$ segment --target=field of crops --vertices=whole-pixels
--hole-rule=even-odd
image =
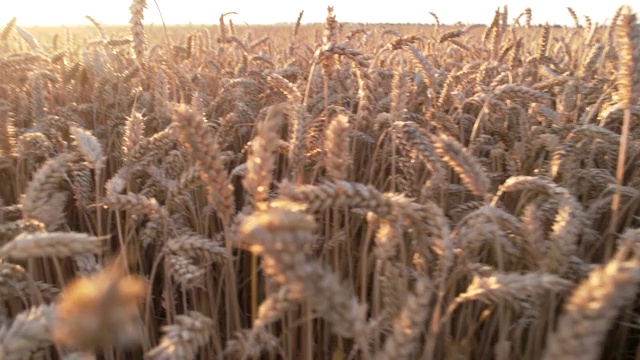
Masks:
[[[234,25],[229,14],[222,14],[216,27],[149,27],[144,24],[145,0],[132,0],[130,27],[105,27],[89,16],[95,26],[78,29],[26,29],[14,18],[0,33],[0,359],[502,359],[640,359],[640,26],[630,6],[612,10],[611,20],[601,27],[567,9],[576,26],[535,25],[535,7],[515,15],[500,7],[489,25],[444,26],[433,13],[430,26],[341,24],[330,6],[324,25],[293,25],[264,26]]]

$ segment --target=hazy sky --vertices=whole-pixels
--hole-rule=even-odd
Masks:
[[[528,6],[533,9],[533,23],[542,23],[573,24],[565,6],[571,6],[579,16],[588,15],[594,22],[603,23],[613,16],[618,6],[632,1],[562,1],[540,0],[533,2],[518,1],[470,0],[395,0],[383,2],[379,1],[331,0],[270,0],[266,1],[246,0],[156,0],[167,23],[215,24],[221,13],[233,11],[238,12],[232,18],[235,23],[261,24],[279,22],[294,22],[300,10],[305,10],[303,22],[322,22],[326,16],[326,6],[333,3],[338,22],[397,22],[433,23],[429,12],[435,12],[443,23],[453,23],[457,21],[473,23],[489,23],[497,7],[507,4],[509,9],[509,19],[514,18]],[[0,5],[0,27],[14,16],[18,17],[18,24],[25,26],[34,25],[89,24],[84,16],[88,14],[104,24],[126,24],[130,19],[129,7],[132,0],[1,0]],[[154,0],[147,0],[148,8],[145,14],[145,23],[161,23]],[[640,2],[633,10],[640,11]]]

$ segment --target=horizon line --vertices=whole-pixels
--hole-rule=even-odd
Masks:
[[[339,24],[352,25],[422,25],[435,26],[435,23],[425,22],[374,22],[352,21],[343,21]],[[70,23],[48,24],[26,24],[20,25],[19,23],[15,24],[22,27],[63,27],[67,26],[72,27],[95,27],[91,22],[85,23]],[[259,26],[263,25],[267,26],[280,25],[295,25],[295,22],[254,23],[241,22],[233,24],[238,27],[247,26]],[[218,27],[219,23],[195,23],[189,22],[187,23],[163,23],[167,26],[209,26]],[[461,26],[478,25],[489,26],[490,24],[479,22],[475,23],[471,22],[461,22],[449,24],[440,22],[440,26]],[[563,24],[541,23],[532,23],[531,27],[540,26],[544,26],[547,24],[552,27],[566,27],[571,28],[576,26]],[[115,26],[122,27],[129,26],[129,23],[99,23],[100,26]],[[308,25],[323,25],[325,22],[308,22],[300,24],[303,26]],[[161,22],[153,22],[142,25],[148,26],[163,25]],[[605,27],[609,24],[597,24],[598,27]],[[523,24],[517,27],[524,27]]]

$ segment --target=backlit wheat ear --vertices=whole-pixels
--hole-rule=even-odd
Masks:
[[[55,305],[40,305],[42,306],[32,308],[18,314],[15,318],[10,326],[5,324],[0,330],[0,358],[7,359],[21,359],[30,358],[32,352],[51,344],[51,331],[52,321]]]
[[[162,208],[154,198],[148,198],[142,195],[130,193],[122,195],[117,194],[105,196],[102,200],[102,205],[115,210],[129,211],[133,214],[159,215],[165,219],[168,215],[165,209]]]
[[[429,12],[430,15],[434,18],[435,24],[434,32],[434,36],[436,36],[441,25],[440,24],[439,17],[433,12]]]
[[[127,117],[123,137],[122,151],[126,160],[130,159],[136,146],[144,139],[145,122],[143,117],[140,113],[133,111],[130,117]]]
[[[147,39],[142,21],[144,20],[144,12],[147,7],[146,0],[132,0],[132,3],[129,9],[131,14],[130,25],[130,29],[133,39],[133,48],[136,58],[144,62],[147,43]]]
[[[350,146],[349,135],[349,128],[348,117],[344,114],[338,114],[332,118],[325,134],[325,147],[327,152],[326,163],[327,171],[330,177],[336,180],[344,180],[347,176],[347,168],[350,162],[349,155]]]
[[[14,25],[14,27],[16,31],[25,42],[34,50],[39,50],[40,48],[40,44],[36,38],[31,34],[25,30],[20,27],[21,26]]]
[[[286,285],[282,285],[278,291],[272,294],[261,303],[259,307],[257,317],[254,319],[252,328],[236,334],[235,338],[227,342],[225,353],[230,355],[232,354],[240,358],[255,357],[259,357],[263,351],[274,349],[278,346],[278,340],[269,333],[267,325],[276,321],[285,315],[287,311],[292,310],[300,303],[300,295],[294,287]]]
[[[75,255],[90,253],[99,253],[102,248],[103,240],[99,238],[79,233],[47,232],[26,234],[19,235],[0,249],[0,258],[28,259],[34,257],[65,257]]]
[[[258,123],[256,136],[252,141],[249,155],[247,161],[247,172],[243,184],[248,193],[253,196],[255,201],[262,201],[266,199],[270,189],[273,175],[278,141],[280,138],[280,128],[284,119],[283,114],[281,109],[277,107],[270,108],[264,121]]]
[[[164,326],[162,331],[166,334],[161,338],[160,343],[146,354],[146,358],[157,360],[184,359],[195,359],[199,348],[209,342],[209,337],[213,335],[214,323],[211,319],[196,311],[192,311],[185,315],[177,315],[175,324]]]
[[[492,34],[496,31],[498,31],[499,23],[500,25],[500,20],[501,18],[499,9],[495,10],[493,19],[491,23],[485,30],[482,35],[481,42],[485,43],[489,40],[490,40]]]
[[[48,161],[40,167],[28,184],[24,195],[21,201],[23,213],[26,218],[38,220],[44,224],[48,230],[55,230],[64,224],[66,220],[64,211],[60,211],[64,208],[67,199],[67,195],[61,191],[62,182],[66,177],[66,172],[68,164],[74,157],[72,154],[64,153]]]
[[[300,26],[301,26],[301,22],[304,12],[304,10],[301,10],[299,14],[296,21],[294,29],[293,36],[295,39],[298,35]]]
[[[561,198],[559,207],[554,219],[552,227],[552,231],[549,237],[550,244],[548,253],[546,255],[545,267],[550,272],[562,274],[567,269],[569,257],[575,253],[582,226],[586,223],[584,212],[581,206],[573,196],[568,195]]]
[[[527,8],[524,10],[525,16],[525,24],[526,28],[529,28],[531,26],[532,14],[532,10],[531,8]]]
[[[549,336],[545,359],[598,359],[602,351],[602,345],[608,330],[622,307],[632,302],[636,295],[640,281],[640,263],[636,253],[629,259],[630,244],[624,244],[614,258],[601,268],[592,271],[587,279],[582,282],[575,290],[565,305],[563,313],[559,320],[557,330]]]
[[[410,60],[412,64],[419,72],[422,76],[422,80],[428,88],[435,87],[437,91],[437,87],[433,78],[435,71],[433,67],[427,58],[416,47],[411,45],[407,45],[406,47],[410,55]],[[403,93],[400,88],[400,87],[394,88],[397,93],[403,97],[408,95]],[[401,80],[407,80],[403,77],[397,75],[396,80],[400,81]],[[402,118],[395,118],[396,121],[401,121]],[[403,85],[404,81],[399,82]]]
[[[508,273],[503,274],[498,274],[488,277],[474,277],[471,283],[464,293],[459,294],[449,307],[447,314],[451,314],[454,309],[458,307],[461,303],[472,300],[479,300],[486,303],[497,303],[502,302],[506,303],[515,302],[517,298],[523,300],[530,296],[538,296],[546,291],[563,292],[570,288],[572,284],[569,280],[566,280],[554,275],[545,273],[530,273],[526,274]]]
[[[620,202],[620,188],[623,184],[624,171],[628,144],[628,138],[631,126],[631,111],[630,106],[638,102],[638,97],[640,97],[640,24],[636,23],[636,15],[632,13],[630,6],[623,6],[620,11],[620,23],[617,27],[616,32],[616,39],[620,49],[619,67],[617,73],[617,84],[621,106],[624,108],[624,114],[621,131],[621,136],[616,173],[616,192],[612,202],[611,207],[613,214],[610,228],[615,229],[617,225]]]
[[[297,88],[285,78],[279,75],[274,73],[269,75],[268,78],[269,82],[277,89],[286,95],[289,100],[294,104],[300,104],[302,101],[302,96]]]
[[[503,99],[507,99],[520,100],[533,103],[547,103],[550,99],[549,95],[541,91],[534,90],[520,85],[507,84],[499,86],[495,89],[494,94],[498,97]]]
[[[27,191],[23,200],[23,211],[27,213],[35,212],[36,208],[43,202],[42,198],[50,197],[53,193],[57,192],[60,181],[66,176],[66,164],[74,158],[71,154],[66,153],[60,155],[44,164],[35,175],[27,187]]]
[[[290,116],[291,120],[290,141],[289,161],[291,165],[291,174],[293,179],[297,180],[305,164],[307,149],[307,137],[313,123],[313,119],[304,110],[301,106],[296,106]]]
[[[2,32],[0,32],[0,41],[6,41],[10,37],[9,36],[14,29],[17,19],[18,18],[14,17],[3,27]]]
[[[562,274],[567,268],[571,255],[575,253],[577,245],[578,238],[581,232],[581,228],[586,220],[584,212],[581,205],[567,189],[559,186],[550,180],[545,178],[524,176],[518,176],[507,179],[499,189],[492,201],[492,205],[495,205],[503,193],[521,190],[530,190],[558,200],[559,204],[557,212],[555,215],[552,231],[549,237],[548,251],[545,257],[545,268],[550,272]]]
[[[29,277],[27,271],[21,266],[5,262],[0,263],[0,298],[7,300],[16,297],[22,297],[28,294],[33,294],[37,296],[42,295],[43,299],[47,300],[55,298],[58,294],[59,290],[51,285],[40,282],[33,282]]]
[[[506,262],[518,263],[531,268],[537,268],[536,249],[534,245],[542,246],[542,244],[533,244],[525,230],[524,226],[518,218],[499,208],[488,206],[482,206],[463,217],[454,230],[453,237],[457,247],[464,251],[465,255],[475,262],[475,257],[488,251],[498,253],[501,264],[495,266],[504,266]]]
[[[286,311],[291,309],[299,303],[300,299],[294,288],[285,284],[275,293],[271,295],[261,303],[258,311],[258,315],[253,323],[253,332],[257,329],[262,328],[271,323],[281,318],[286,312]]]
[[[430,140],[434,143],[436,153],[455,170],[460,177],[463,183],[475,194],[481,196],[487,195],[490,189],[491,184],[484,170],[478,161],[456,140],[445,135],[432,136]]]
[[[225,247],[230,253],[232,245],[231,233],[232,217],[236,210],[234,189],[223,160],[219,145],[212,137],[206,122],[192,110],[184,105],[178,105],[174,110],[173,121],[180,133],[180,141],[194,159],[200,170],[201,179],[205,182],[208,203],[222,220],[222,227],[225,237]],[[233,313],[229,315],[229,319],[233,318],[234,327],[239,329],[240,325],[239,305],[232,291],[236,286],[235,274],[232,267],[225,267],[227,284],[226,285],[227,311]],[[265,194],[269,189],[264,189]]]
[[[231,256],[221,243],[215,240],[193,235],[184,235],[168,240],[166,244],[166,250],[176,255],[197,258],[201,259],[201,261],[212,261],[217,263],[226,264],[231,260]]]
[[[336,276],[327,270],[318,262],[307,258],[305,254],[299,251],[300,246],[312,239],[311,231],[315,229],[316,225],[309,216],[280,208],[272,208],[263,212],[259,212],[245,219],[240,226],[240,232],[251,250],[263,256],[265,272],[279,282],[299,289],[300,298],[309,301],[318,314],[333,325],[333,329],[336,334],[349,338],[354,338],[357,342],[361,351],[367,352],[366,337],[365,306],[359,304],[351,289],[340,283]]]
[[[416,341],[419,337],[421,333],[429,314],[429,305],[434,293],[429,287],[428,277],[420,277],[417,282],[415,292],[407,296],[406,301],[397,317],[394,320],[392,333],[387,339],[384,344],[383,350],[374,357],[376,360],[408,358],[412,355],[416,346]]]
[[[491,49],[492,59],[498,59],[499,54],[500,50],[500,46],[506,29],[506,23],[505,19],[508,15],[507,16],[506,5],[504,13],[500,12],[499,7],[496,11],[496,14],[494,19],[495,27],[492,23],[493,28],[490,39],[490,45]]]
[[[83,351],[95,351],[101,348],[112,346],[126,348],[141,342],[142,330],[140,319],[139,306],[148,290],[147,282],[139,276],[127,275],[126,270],[118,260],[112,261],[98,273],[90,276],[77,278],[63,289],[56,306],[52,326],[53,339],[57,346],[67,348],[72,348]]]
[[[617,84],[621,105],[624,107],[635,104],[640,93],[640,24],[636,24],[636,16],[628,6],[621,7],[620,22],[616,28],[615,37],[619,50],[619,65],[617,73]]]
[[[99,33],[102,39],[106,40],[107,38],[107,37],[104,32],[102,25],[95,19],[92,17],[88,15],[86,15],[85,18],[87,19],[95,26]]]
[[[11,240],[18,235],[24,232],[26,233],[41,232],[45,231],[45,225],[37,220],[31,219],[25,220],[20,220],[12,222],[8,222],[0,224],[0,242],[4,243]]]
[[[201,171],[201,176],[207,187],[207,196],[210,204],[215,209],[226,224],[230,223],[231,217],[235,210],[235,201],[233,191],[233,186],[230,182],[227,171],[223,164],[219,147],[210,136],[207,126],[203,119],[198,116],[185,106],[182,105],[176,108],[174,115],[174,122],[179,129],[181,142],[187,149],[195,159]]]
[[[604,52],[605,46],[600,44],[598,44],[591,47],[589,51],[586,55],[583,61],[580,65],[579,73],[583,76],[588,77],[593,75],[597,71],[596,66]]]
[[[94,136],[89,132],[83,129],[75,127],[69,129],[75,140],[75,144],[78,148],[79,151],[85,159],[91,168],[100,169],[104,166],[104,161],[102,147],[95,136]]]
[[[311,185],[303,186],[298,186],[287,183],[283,184],[280,190],[280,194],[285,198],[303,204],[309,211],[314,212],[321,211],[337,207],[362,207],[374,212],[380,216],[384,217],[391,216],[393,209],[393,205],[391,201],[385,198],[379,191],[372,187],[361,184],[351,183],[344,181],[337,181],[335,182],[322,184],[318,186]]]
[[[393,319],[399,314],[403,304],[409,293],[408,288],[408,280],[406,275],[408,271],[400,264],[389,260],[382,259],[376,262],[376,273],[380,286],[380,290],[383,316],[385,319]]]
[[[195,261],[188,257],[179,255],[167,254],[164,259],[167,270],[176,284],[180,285],[184,289],[188,289],[196,287],[202,287],[207,273],[207,270],[200,265],[196,265]]]
[[[234,12],[227,12],[229,13],[224,13],[220,15],[219,20],[220,33],[221,33],[219,40],[219,42],[226,43],[230,42],[231,40],[229,34],[224,18],[229,15],[233,14],[237,14]]]
[[[571,7],[567,7],[567,9],[571,17],[574,22],[574,26],[579,29],[580,25],[579,19],[576,13]]]
[[[263,350],[271,350],[275,349],[279,346],[278,339],[265,329],[261,327],[256,330],[252,329],[236,333],[235,338],[227,342],[227,345],[224,351],[225,355],[230,355],[240,359],[247,359],[253,357],[260,357]]]
[[[376,245],[375,254],[380,260],[388,260],[393,258],[397,252],[397,247],[400,243],[401,239],[401,232],[399,226],[381,218],[380,223],[380,227],[376,233],[375,240]]]
[[[543,27],[543,28],[540,34],[540,37],[537,54],[539,59],[542,59],[546,54],[548,49],[550,33],[550,27],[548,23]]]
[[[465,32],[462,30],[453,30],[448,32],[447,32],[439,36],[438,41],[439,43],[443,43],[451,39],[454,39],[464,35]]]
[[[176,145],[178,135],[177,126],[170,125],[161,131],[148,138],[142,138],[139,143],[133,146],[132,150],[128,157],[129,162],[133,164],[134,169],[138,166],[143,166],[157,158],[163,156],[172,148]]]

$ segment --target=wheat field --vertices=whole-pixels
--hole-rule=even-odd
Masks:
[[[93,25],[80,31],[29,31],[14,18],[0,33],[0,359],[570,359],[640,359],[640,24],[629,5],[616,10],[607,25],[598,25],[568,9],[576,26],[533,25],[535,9],[514,16],[504,7],[496,10],[491,25],[445,26],[431,13],[435,26],[342,24],[329,6],[325,24],[301,25],[302,11],[295,25],[262,26],[234,25],[229,14],[221,14],[217,26],[184,28],[144,25],[145,0],[132,0],[130,27],[105,27],[88,15]]]

